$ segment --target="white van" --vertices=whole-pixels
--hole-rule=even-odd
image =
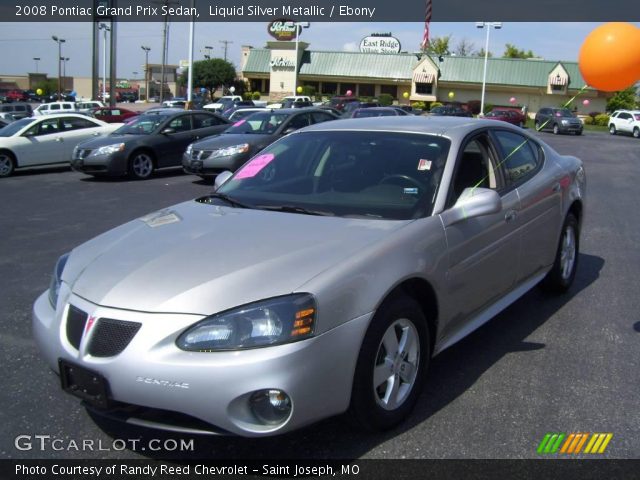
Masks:
[[[82,113],[87,113],[91,112],[95,108],[101,108],[105,106],[102,101],[96,101],[90,100],[92,101],[84,101],[76,102],[75,105],[76,110]]]
[[[59,102],[55,102],[42,104],[37,107],[32,111],[34,116],[40,115],[44,115],[60,113],[70,113],[76,111],[76,106],[74,102],[68,102],[63,101]]]

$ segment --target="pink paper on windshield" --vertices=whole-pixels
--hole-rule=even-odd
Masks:
[[[244,119],[242,120],[241,120],[233,124],[233,127],[237,127],[242,125],[247,121]]]
[[[270,153],[268,154],[263,154],[256,157],[251,160],[235,175],[235,179],[253,178],[257,174],[274,159],[274,155]]]

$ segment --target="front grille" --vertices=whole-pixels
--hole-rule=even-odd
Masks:
[[[80,159],[81,160],[87,157],[92,151],[91,149],[77,149],[75,152],[74,158],[76,159]]]
[[[194,160],[204,160],[210,157],[212,153],[212,151],[202,150],[193,150],[191,158]]]
[[[77,349],[79,349],[85,326],[88,316],[85,312],[70,304],[68,311],[66,325],[66,333],[69,343]]]
[[[94,329],[87,352],[94,357],[111,357],[119,354],[125,349],[141,327],[140,323],[111,319],[105,318],[101,318]]]

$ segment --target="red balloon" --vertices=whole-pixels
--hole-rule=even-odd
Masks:
[[[509,100],[509,102],[513,104],[516,103],[516,99],[515,97],[511,97]]]
[[[346,95],[348,96],[350,96],[354,93],[350,90],[347,90]]]
[[[589,86],[602,91],[616,91],[623,90],[631,86],[640,79],[640,28],[628,23],[613,22],[604,24],[598,27],[589,34],[582,45],[579,56],[579,66],[581,74]]]
[[[582,102],[584,106],[588,106],[590,103],[591,102],[587,99],[584,99],[586,100],[582,100],[584,101]]]

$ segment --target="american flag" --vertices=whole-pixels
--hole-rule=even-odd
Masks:
[[[425,21],[424,33],[421,45],[421,47],[424,51],[429,46],[429,42],[430,24],[432,16],[432,0],[426,0]]]

